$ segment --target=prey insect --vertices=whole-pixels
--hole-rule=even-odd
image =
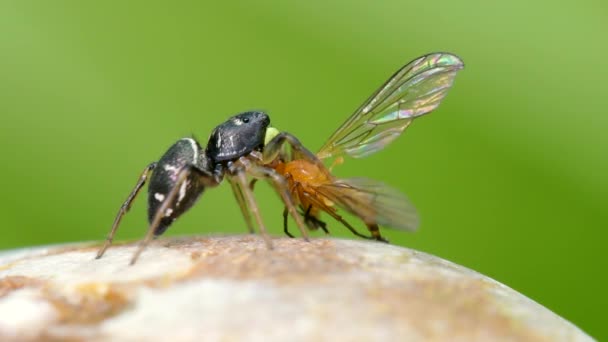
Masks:
[[[316,154],[311,153],[296,140],[292,145],[298,147],[290,152],[284,149],[275,154],[276,158],[266,164],[286,179],[293,203],[299,206],[306,225],[311,230],[321,229],[328,233],[327,224],[319,218],[322,211],[344,225],[354,234],[360,237],[388,242],[380,233],[379,225],[410,232],[418,228],[419,222],[416,210],[404,195],[383,183],[365,178],[340,179],[333,176],[322,160],[335,157],[334,165],[342,163],[344,155],[356,158],[365,157],[381,150],[401,135],[414,119],[429,113],[438,107],[452,85],[457,72],[465,66],[457,56],[447,53],[432,53],[418,58],[405,65],[374,93],[334,132]],[[361,234],[339,214],[338,207],[362,220],[371,235]],[[288,236],[293,237],[288,228],[288,205],[283,212],[284,231]],[[251,183],[252,190],[255,179]]]
[[[144,170],[133,190],[120,208],[105,242],[98,252],[96,258],[101,258],[113,240],[121,220],[144,185],[149,179],[148,196],[148,231],[136,250],[131,260],[131,264],[135,263],[141,253],[153,238],[162,235],[174,221],[194,205],[206,188],[218,186],[225,177],[231,185],[250,232],[254,231],[251,213],[255,218],[258,228],[268,247],[272,249],[272,243],[262,220],[252,192],[248,185],[248,178],[269,180],[279,194],[298,225],[305,239],[307,239],[307,231],[301,217],[293,203],[284,179],[274,169],[264,166],[265,161],[276,158],[276,151],[283,149],[282,145],[292,140],[287,133],[280,134],[270,143],[267,138],[267,132],[270,122],[268,115],[262,112],[252,111],[233,116],[213,130],[205,149],[193,138],[182,138],[171,146],[159,160],[148,165]]]

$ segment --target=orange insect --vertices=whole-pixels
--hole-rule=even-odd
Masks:
[[[365,178],[336,178],[330,172],[333,166],[343,162],[343,154],[356,158],[367,156],[382,149],[402,134],[414,119],[430,112],[437,108],[451,87],[456,73],[465,66],[457,56],[446,53],[434,53],[417,58],[400,69],[340,126],[316,154],[311,153],[294,137],[290,135],[291,154],[285,147],[271,154],[275,157],[265,163],[284,178],[295,205],[299,206],[307,226],[311,230],[321,229],[328,233],[327,224],[320,219],[320,214],[324,212],[341,223],[357,236],[387,242],[380,233],[379,225],[401,230],[412,231],[418,228],[419,222],[417,212],[405,195],[381,182]],[[339,208],[361,219],[372,236],[361,234],[338,213]],[[265,141],[270,141],[281,134],[274,128],[268,128]],[[292,238],[287,225],[288,207],[283,212],[285,233]],[[327,168],[322,160],[331,157],[336,158],[332,167]]]

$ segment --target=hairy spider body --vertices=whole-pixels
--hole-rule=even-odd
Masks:
[[[245,218],[249,232],[254,232],[251,213],[256,220],[259,229],[268,247],[272,249],[272,244],[262,220],[256,203],[252,193],[248,186],[248,177],[270,180],[301,229],[306,239],[307,234],[302,220],[292,203],[291,198],[284,184],[284,179],[271,168],[263,166],[264,154],[264,148],[267,142],[266,135],[270,120],[266,113],[258,111],[251,111],[235,115],[216,127],[212,132],[204,150],[194,138],[182,138],[172,145],[157,162],[153,162],[147,166],[130,194],[119,210],[111,230],[104,244],[97,253],[97,258],[101,258],[112,242],[121,220],[144,185],[149,179],[148,198],[148,216],[149,226],[147,234],[141,242],[130,263],[134,264],[151,239],[164,233],[174,221],[194,205],[206,188],[218,186],[225,177],[231,185],[235,196]],[[272,152],[282,148],[276,144],[286,143],[285,139],[271,143],[268,150]]]

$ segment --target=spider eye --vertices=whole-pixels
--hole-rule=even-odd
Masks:
[[[245,123],[249,123],[250,119],[246,117],[241,120]]]

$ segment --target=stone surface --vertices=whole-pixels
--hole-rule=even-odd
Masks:
[[[74,245],[19,250],[0,253],[0,340],[115,340],[130,341],[153,340],[163,341],[264,340],[349,340],[353,341],[388,340],[413,341],[443,340],[456,341],[588,341],[593,340],[575,326],[533,301],[507,287],[473,271],[427,254],[382,243],[333,239],[315,239],[310,242],[286,238],[274,239],[274,250],[268,250],[259,236],[193,237],[156,240],[141,256],[136,266],[128,266],[134,247],[133,243],[111,247],[102,259],[94,260],[97,245]]]

